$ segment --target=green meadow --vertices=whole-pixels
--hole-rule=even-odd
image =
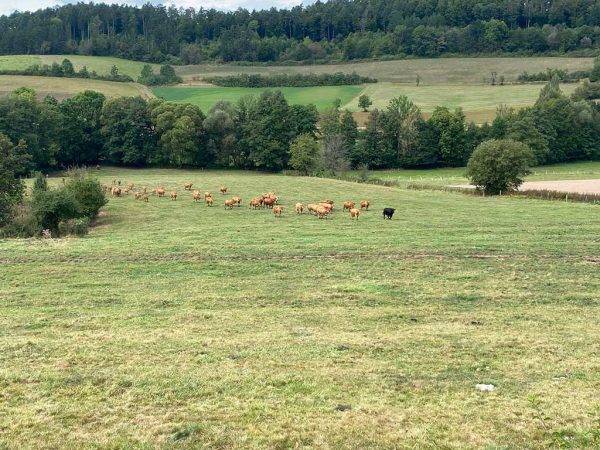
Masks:
[[[151,196],[147,204],[130,196],[110,199],[88,236],[81,238],[0,240],[0,448],[323,448],[348,449],[449,448],[471,449],[528,448],[597,448],[600,444],[600,368],[598,358],[600,336],[599,215],[598,205],[418,191],[324,179],[242,172],[104,168],[93,173],[104,183],[120,182],[179,192],[177,201]],[[295,202],[313,202],[330,197],[338,207],[328,220],[293,213]],[[248,207],[249,198],[275,190],[285,211],[282,217]],[[343,201],[370,200],[373,207],[353,221],[338,206]],[[193,202],[185,183],[215,193],[215,207]],[[243,207],[225,210],[222,202],[233,194],[243,197]],[[383,207],[398,208],[392,221],[381,218]],[[479,383],[495,385],[493,393],[476,390]],[[217,193],[222,184],[230,188],[227,196]],[[59,175],[50,184],[62,183]]]

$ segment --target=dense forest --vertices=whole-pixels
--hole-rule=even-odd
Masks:
[[[143,61],[192,64],[207,61],[248,61],[257,62],[302,61],[306,62],[400,57],[408,55],[433,56],[452,54],[509,53],[531,54],[581,51],[595,54],[600,47],[600,0],[501,0],[332,0],[284,10],[272,9],[257,11],[239,9],[234,12],[146,5],[142,7],[85,3],[72,4],[0,17],[0,54],[63,54],[108,55]]]

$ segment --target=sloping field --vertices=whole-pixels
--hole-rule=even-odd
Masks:
[[[167,100],[180,103],[191,103],[197,105],[206,113],[217,101],[224,100],[235,103],[244,96],[249,95],[259,96],[267,88],[245,88],[213,87],[181,87],[161,87],[152,89],[154,94]],[[322,87],[311,87],[297,88],[293,87],[275,88],[270,90],[281,90],[290,104],[315,104],[320,111],[332,107],[336,99],[340,99],[343,104],[349,103],[363,90],[363,86],[324,86]]]
[[[136,81],[143,67],[146,63],[118,58],[112,57],[92,56],[70,55],[0,55],[0,70],[8,70],[25,69],[34,64],[51,64],[55,62],[59,64],[66,58],[72,62],[76,71],[80,70],[85,65],[90,72],[95,71],[101,75],[109,74],[113,65],[117,66],[119,73],[130,76]],[[159,65],[151,64],[155,71],[159,71]]]
[[[355,72],[360,75],[374,77],[380,81],[415,85],[417,73],[423,85],[444,84],[485,84],[484,79],[489,80],[492,72],[497,72],[497,77],[504,76],[506,82],[515,81],[520,73],[524,71],[531,73],[543,72],[548,68],[573,71],[591,69],[593,65],[593,58],[539,57],[514,57],[512,58],[455,58],[413,59],[328,65],[270,66],[255,66],[219,65],[212,64],[183,66],[177,68],[177,72],[188,82],[192,83],[195,78],[200,79],[207,76],[224,75],[243,73],[258,73],[262,74],[277,73],[324,73],[339,72],[350,73]]]
[[[108,97],[131,96],[141,96],[145,98],[152,98],[153,94],[146,86],[135,83],[125,83],[83,79],[44,77],[20,76],[8,76],[2,75],[0,78],[0,95],[6,95],[23,86],[32,88],[36,90],[40,99],[47,95],[51,95],[58,99],[63,99],[69,97],[86,90],[92,90],[100,92]]]
[[[109,184],[113,178],[151,187],[162,185],[181,194],[177,202],[153,197],[146,204],[129,197],[111,200],[91,234],[82,239],[0,241],[0,383],[0,446],[36,448],[333,448],[337,449],[458,448],[595,448],[598,442],[600,303],[598,206],[587,204],[507,198],[483,198],[436,192],[419,192],[329,180],[236,172],[102,169],[98,174]],[[322,200],[372,200],[373,208],[354,222],[339,210],[328,220],[292,213],[294,203]],[[194,203],[182,183],[192,181],[199,190],[215,190],[223,184],[244,199],[244,207],[225,212],[220,193],[213,208]],[[278,220],[267,210],[249,210],[246,200],[269,189],[277,192],[286,210]],[[382,207],[397,207],[393,221],[381,219]],[[476,390],[477,383],[494,384],[493,393]]]

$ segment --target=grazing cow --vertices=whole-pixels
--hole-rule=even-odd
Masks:
[[[384,220],[387,218],[391,220],[395,210],[394,208],[384,208],[383,212],[383,216]]]
[[[208,206],[212,206],[213,204],[213,198],[210,196],[206,197],[205,196],[205,201],[207,205]]]
[[[157,193],[159,197],[164,197],[164,196],[166,192],[164,188],[160,188],[156,190]]]
[[[138,191],[138,192],[135,193],[135,199],[138,200],[142,198],[142,193]]]
[[[250,207],[253,207],[251,208],[256,209],[260,207],[262,202],[261,203],[261,199],[257,198],[255,198],[250,201]]]
[[[227,191],[227,187],[223,186],[221,186],[219,190],[222,194],[225,194]]]
[[[273,213],[275,216],[276,217],[281,217],[282,211],[283,211],[283,207],[281,206],[277,206],[273,207]]]
[[[302,214],[304,209],[304,205],[301,203],[297,203],[295,206],[295,210],[297,214]]]
[[[330,210],[322,206],[318,206],[316,209],[316,213],[319,218],[319,219],[326,218],[327,218],[328,214],[329,214]]]
[[[233,209],[234,203],[234,201],[230,199],[229,200],[225,200],[224,205],[225,203],[225,209]]]
[[[191,190],[192,188],[193,183],[185,183],[184,186],[184,190]]]
[[[264,198],[263,201],[264,205],[268,208],[273,208],[273,206],[276,202],[276,199],[271,197],[266,197],[268,198]]]
[[[176,192],[172,192],[170,195],[171,200],[176,201],[177,199],[177,194]]]
[[[361,201],[360,203],[360,207],[361,211],[363,209],[369,210],[368,209],[370,205],[370,202],[368,201]]]
[[[313,204],[308,204],[307,207],[307,209],[310,214],[315,214],[316,216],[316,211],[319,205]]]
[[[129,195],[130,190],[128,188],[124,188],[122,191],[122,193],[126,194],[124,195]]]
[[[143,198],[144,202],[148,202],[149,200],[149,196],[148,194],[144,194]]]
[[[343,209],[344,211],[353,209],[356,203],[349,201],[343,203]]]
[[[320,206],[324,208],[328,211],[328,214],[332,212],[333,208],[333,206],[331,204],[327,203],[321,203]]]
[[[113,197],[120,197],[122,192],[120,188],[114,187],[111,192]]]
[[[193,195],[193,199],[195,203],[196,202],[201,199],[201,193],[198,191],[194,191]]]
[[[211,192],[207,191],[204,193],[204,197],[205,199],[209,197],[213,197],[212,196]]]
[[[356,218],[358,220],[360,214],[360,210],[355,208],[351,208],[353,209],[350,209],[350,214],[351,218]]]
[[[236,196],[235,196],[231,199],[237,206],[241,206],[242,199],[240,197]]]
[[[132,191],[134,187],[134,183],[131,183],[131,182],[127,184],[127,188],[131,191]]]

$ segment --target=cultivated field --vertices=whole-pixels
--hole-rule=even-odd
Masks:
[[[242,96],[251,95],[257,96],[269,89],[258,88],[212,87],[161,87],[152,89],[154,94],[167,100],[180,103],[191,103],[197,105],[206,113],[217,101],[225,100],[236,104]],[[290,87],[274,88],[270,90],[281,90],[290,104],[313,104],[321,111],[333,106],[335,100],[339,98],[343,104],[352,104],[354,99],[363,91],[363,86],[326,86],[322,87],[306,87],[302,88]]]
[[[187,83],[194,83],[194,79],[201,79],[208,76],[227,75],[242,73],[258,73],[262,74],[279,73],[324,73],[339,72],[350,73],[355,72],[360,75],[374,77],[380,81],[414,85],[418,73],[422,85],[448,85],[463,84],[472,85],[485,84],[484,79],[489,80],[492,72],[496,72],[498,77],[503,76],[507,82],[516,81],[518,75],[524,71],[531,73],[542,72],[549,68],[573,71],[591,69],[593,65],[593,58],[539,57],[513,57],[511,58],[453,58],[413,59],[328,65],[270,66],[245,66],[216,64],[194,65],[177,67],[177,72]]]
[[[500,448],[597,447],[599,430],[600,348],[600,225],[597,205],[509,198],[483,198],[439,192],[421,192],[329,180],[236,172],[103,169],[98,173],[104,183],[113,179],[179,190],[177,202],[154,197],[146,204],[129,197],[111,200],[87,238],[0,241],[0,383],[0,447],[139,448]],[[292,213],[294,203],[323,200],[371,200],[374,208],[353,222],[339,210],[328,220]],[[194,204],[182,184],[192,181],[197,189],[216,191],[222,183],[244,198],[244,207],[225,212],[220,203],[225,196],[215,193],[217,207]],[[278,193],[286,210],[279,220],[266,210],[249,210],[247,199],[270,189]],[[383,221],[380,210],[387,205],[398,209],[392,221]],[[495,384],[494,392],[478,392],[476,383]]]
[[[59,64],[66,58],[72,62],[76,71],[79,71],[85,65],[90,72],[95,71],[100,75],[108,75],[113,65],[117,66],[120,74],[131,76],[136,81],[146,63],[111,57],[71,55],[0,55],[0,70],[23,70],[35,64],[46,64],[50,65],[55,62]],[[154,68],[155,72],[158,72],[160,66],[155,64],[149,64]]]
[[[35,89],[40,99],[47,95],[51,95],[58,99],[63,99],[69,97],[86,90],[92,90],[100,92],[108,97],[133,96],[141,96],[145,98],[152,98],[154,97],[150,90],[145,86],[137,83],[125,83],[104,81],[85,79],[76,79],[45,77],[19,76],[12,76],[0,75],[0,95],[6,95],[23,86]]]

